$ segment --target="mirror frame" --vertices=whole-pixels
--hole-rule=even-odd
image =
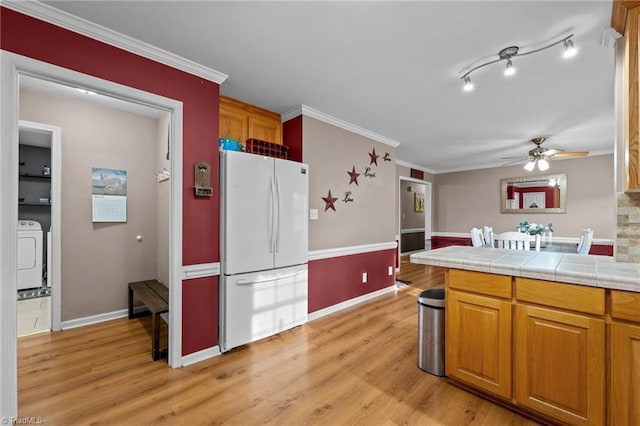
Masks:
[[[501,179],[500,191],[501,213],[506,214],[566,214],[567,210],[566,204],[567,202],[567,173],[556,174],[520,177],[504,178]],[[532,182],[542,180],[549,180],[552,179],[558,179],[560,190],[560,198],[559,196],[560,207],[555,208],[533,209],[529,208],[523,209],[510,209],[506,208],[507,185],[511,183]]]

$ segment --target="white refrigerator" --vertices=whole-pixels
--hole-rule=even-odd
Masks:
[[[306,322],[308,311],[307,261],[308,257],[308,165],[286,160],[233,151],[224,151],[220,153],[221,221],[220,333],[219,338],[220,349],[224,352],[241,345],[273,335]]]

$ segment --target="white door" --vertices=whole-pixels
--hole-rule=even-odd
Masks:
[[[222,170],[222,180],[221,209],[223,213],[221,220],[222,251],[221,256],[223,273],[228,275],[269,269],[273,268],[274,251],[272,218],[275,213],[274,199],[275,183],[273,177],[273,159],[256,155],[239,152],[227,151],[223,153]]]
[[[308,187],[309,175],[308,165],[279,159],[275,159],[275,166],[276,198],[278,202],[278,207],[275,217],[275,264],[276,268],[306,263],[308,259]]]

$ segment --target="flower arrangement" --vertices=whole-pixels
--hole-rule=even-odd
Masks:
[[[548,233],[553,231],[551,223],[545,225],[533,223],[529,223],[528,221],[523,221],[517,224],[517,229],[519,232],[526,233],[530,235],[540,235]]]

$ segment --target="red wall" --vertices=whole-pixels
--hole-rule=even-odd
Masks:
[[[303,162],[303,116],[301,115],[283,123],[283,144],[289,147],[289,159],[294,161]]]
[[[456,237],[449,237],[433,236],[431,240],[431,249],[443,248],[450,246],[472,246],[470,238]],[[613,256],[613,245],[599,244],[592,244],[589,253],[591,255],[600,255]],[[575,244],[576,248],[577,251],[577,244]]]
[[[395,284],[395,259],[396,253],[394,249],[310,261],[308,270],[309,278],[309,294],[308,309],[310,313],[323,309],[348,300],[388,287]],[[362,272],[368,272],[368,283],[362,283]],[[389,265],[393,267],[393,275],[389,277],[388,272]]]
[[[212,186],[218,188],[218,107],[219,85],[201,78],[36,19],[2,7],[0,11],[0,47],[5,50],[86,74],[177,100],[183,104],[183,265],[219,262],[219,193],[214,190],[214,197],[197,199],[193,193],[194,170],[193,163],[206,160],[212,167]],[[218,314],[218,277],[183,281],[183,355],[214,346],[217,342]]]

